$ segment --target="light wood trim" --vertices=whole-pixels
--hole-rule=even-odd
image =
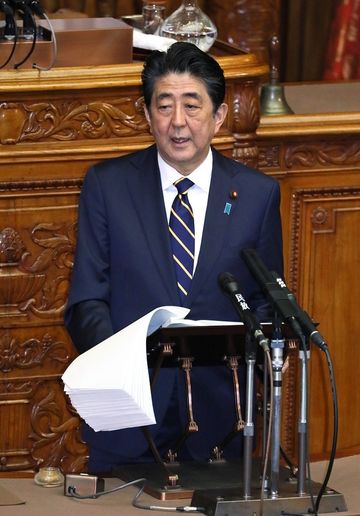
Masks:
[[[316,135],[320,134],[325,135],[330,135],[353,134],[360,133],[360,112],[352,112],[350,113],[332,113],[293,115],[281,116],[283,115],[273,116],[261,117],[260,124],[257,130],[257,135],[261,138],[272,138],[276,136],[297,136]]]
[[[124,88],[128,86],[141,86],[141,71],[143,67],[143,62],[134,62],[129,64],[57,68],[46,71],[33,69],[9,70],[3,70],[1,73],[0,92],[16,91],[23,92],[66,90],[71,89],[75,90],[119,87]],[[268,66],[260,64],[254,55],[243,55],[215,57],[223,68],[225,77],[228,79],[264,77],[268,72]]]

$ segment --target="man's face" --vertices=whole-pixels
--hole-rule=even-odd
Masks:
[[[160,78],[156,81],[149,112],[145,108],[145,113],[160,154],[166,162],[172,166],[183,175],[188,175],[204,160],[207,155],[210,143],[213,137],[219,130],[225,118],[227,111],[227,104],[222,104],[214,115],[213,110],[213,104],[202,81],[189,74],[178,74],[172,73]]]

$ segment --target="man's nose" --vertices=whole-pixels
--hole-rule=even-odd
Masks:
[[[185,113],[183,108],[180,104],[179,106],[176,106],[174,111],[172,121],[173,125],[177,126],[181,126],[185,125],[186,121],[185,120]]]

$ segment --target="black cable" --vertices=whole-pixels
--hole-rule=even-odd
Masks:
[[[0,10],[4,12],[5,16],[5,20],[4,37],[6,39],[13,39],[13,44],[9,55],[5,61],[0,65],[0,69],[4,68],[8,64],[12,58],[14,54],[16,48],[17,40],[17,31],[16,22],[13,10],[8,4],[5,0],[0,0]]]
[[[43,13],[42,17],[46,20],[50,29],[52,42],[53,42],[52,49],[52,58],[49,65],[46,67],[41,66],[35,63],[32,64],[32,67],[42,71],[46,71],[51,69],[54,65],[56,61],[57,57],[57,44],[56,35],[50,20],[46,14],[47,13]]]
[[[331,359],[330,352],[326,348],[325,353],[328,365],[330,380],[332,389],[333,399],[333,435],[332,446],[327,471],[317,497],[315,504],[315,513],[319,512],[318,511],[321,499],[324,493],[331,474],[335,458],[336,450],[337,446],[338,428],[338,411],[337,392],[334,371],[333,365]]]
[[[311,488],[311,483],[309,458],[307,458],[308,470],[309,490],[313,508],[308,511],[316,516],[318,515],[319,508],[322,497],[326,489],[332,470],[336,454],[338,431],[338,410],[337,393],[334,370],[329,350],[327,344],[323,349],[326,356],[332,390],[333,406],[333,433],[332,446],[330,454],[328,467],[322,484],[319,491],[315,502],[314,503],[313,494]],[[306,378],[308,374],[307,365],[306,365]]]
[[[41,66],[35,63],[32,64],[32,67],[42,71],[46,71],[51,69],[54,65],[56,61],[57,57],[57,44],[56,35],[51,22],[49,18],[38,0],[24,0],[29,8],[32,12],[32,13],[40,18],[45,19],[47,23],[50,30],[51,36],[51,40],[53,44],[52,47],[52,57],[49,65],[46,67]]]
[[[28,24],[31,26],[31,30],[32,44],[29,51],[22,60],[14,65],[14,69],[19,68],[31,55],[34,51],[37,39],[37,31],[36,24],[34,18],[30,9],[27,5],[24,0],[10,0],[15,9],[19,14],[23,20],[23,31],[28,30],[29,29]]]

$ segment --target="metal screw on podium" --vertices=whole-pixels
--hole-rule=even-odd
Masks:
[[[280,44],[277,36],[272,36],[270,40],[269,51],[269,61],[270,67],[269,82],[262,86],[260,98],[260,110],[262,115],[280,115],[293,113],[286,100],[283,87],[279,82]]]

